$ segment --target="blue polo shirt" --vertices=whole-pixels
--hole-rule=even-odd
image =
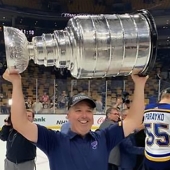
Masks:
[[[37,145],[47,156],[49,160],[50,170],[107,170],[108,162],[108,157],[111,149],[124,139],[124,135],[123,128],[117,124],[114,124],[103,130],[98,130],[94,132],[90,131],[85,137],[81,137],[81,136],[71,131],[68,132],[68,134],[64,134],[58,131],[49,130],[42,126],[37,125],[38,129],[38,138]]]

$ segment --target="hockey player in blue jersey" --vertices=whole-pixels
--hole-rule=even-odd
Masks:
[[[145,166],[145,170],[170,170],[170,88],[166,88],[168,89],[163,90],[160,96],[160,99],[158,103],[152,104],[147,105],[145,110],[144,119],[145,130],[146,134],[145,145],[145,160],[144,164]]]

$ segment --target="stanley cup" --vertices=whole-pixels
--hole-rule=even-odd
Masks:
[[[157,44],[157,32],[153,17],[151,15],[147,10],[140,10],[133,14],[111,15],[95,15],[77,16],[69,20],[67,26],[64,30],[55,30],[53,34],[44,34],[41,36],[36,36],[32,38],[32,42],[28,42],[24,33],[16,28],[8,27],[4,27],[4,33],[6,52],[7,64],[8,68],[16,68],[21,74],[27,67],[30,59],[33,59],[36,64],[48,66],[55,66],[58,68],[65,68],[69,69],[73,77],[78,78],[96,78],[116,76],[126,76],[131,74],[132,70],[137,74],[142,75],[146,75],[153,67],[156,58]]]

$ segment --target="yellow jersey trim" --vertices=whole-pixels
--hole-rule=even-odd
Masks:
[[[169,161],[170,160],[170,156],[162,157],[153,157],[147,154],[146,150],[145,152],[145,156],[148,160],[156,162],[162,162]]]
[[[163,112],[170,113],[170,110],[166,109],[157,109],[154,108],[150,109],[146,109],[144,112],[144,114],[148,112]]]

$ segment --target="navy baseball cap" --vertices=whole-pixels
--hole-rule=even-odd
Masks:
[[[94,108],[96,107],[96,104],[94,100],[87,96],[83,94],[76,94],[78,95],[73,95],[75,96],[71,97],[68,103],[68,109],[73,106],[80,102],[85,100],[86,101],[90,103],[93,109]]]

